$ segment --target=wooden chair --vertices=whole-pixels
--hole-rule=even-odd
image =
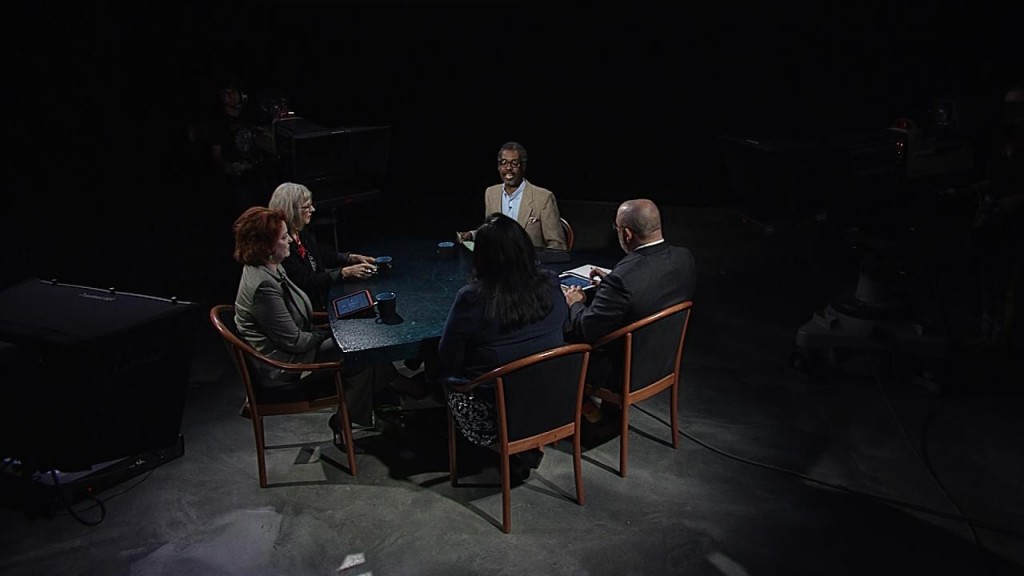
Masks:
[[[566,237],[567,251],[572,251],[574,244],[574,232],[572,227],[568,221],[564,218],[560,218],[560,222]]]
[[[281,362],[267,357],[248,344],[238,333],[234,320],[234,305],[216,305],[211,308],[209,315],[210,321],[226,343],[245,388],[247,402],[255,436],[260,488],[267,487],[265,456],[266,451],[263,417],[304,413],[328,407],[336,407],[342,428],[350,473],[355,476],[357,472],[351,426],[344,391],[342,376],[343,363],[339,361],[302,364]],[[263,363],[288,372],[329,372],[333,374],[335,387],[334,394],[324,397],[309,399],[298,385],[291,395],[276,395],[272,398],[265,397],[253,383],[252,368],[256,363]]]
[[[599,387],[588,387],[587,393],[621,408],[620,437],[619,473],[623,478],[627,475],[629,414],[632,405],[647,399],[667,389],[671,389],[670,422],[673,448],[678,448],[678,398],[680,365],[693,302],[685,301],[645,317],[608,334],[594,343],[594,350],[601,349],[612,354],[621,353],[621,372],[619,376],[619,390]],[[611,348],[621,345],[621,351]]]
[[[510,502],[510,455],[540,448],[565,438],[572,438],[576,499],[578,505],[584,505],[585,498],[582,480],[580,427],[581,409],[586,372],[591,346],[584,344],[572,344],[537,353],[508,363],[492,370],[457,390],[466,392],[485,382],[493,382],[497,407],[499,441],[489,447],[500,454],[500,466],[502,489],[502,531],[508,534],[511,529]],[[449,408],[448,415],[449,462],[451,485],[457,487],[456,422]]]

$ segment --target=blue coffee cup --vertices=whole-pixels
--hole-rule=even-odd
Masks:
[[[451,259],[454,255],[454,243],[449,241],[444,241],[437,244],[437,253],[441,259]]]

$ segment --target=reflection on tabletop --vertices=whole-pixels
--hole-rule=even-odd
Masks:
[[[396,314],[402,318],[398,323],[378,322],[377,312],[366,312],[339,319],[331,310],[331,327],[336,341],[344,352],[346,362],[358,365],[384,361],[392,362],[415,356],[421,341],[439,337],[456,294],[468,280],[472,269],[472,253],[465,242],[455,246],[454,253],[447,257],[438,250],[438,238],[392,238],[375,240],[357,247],[358,253],[388,255],[392,258],[390,274],[377,274],[364,280],[350,280],[332,287],[329,296],[332,301],[342,296],[366,289],[372,296],[384,292],[394,292],[397,296]],[[611,266],[615,262],[608,256],[573,252],[571,261],[546,263],[544,267],[556,272],[584,268],[588,271],[591,266]]]

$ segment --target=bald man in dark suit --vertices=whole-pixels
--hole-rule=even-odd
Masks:
[[[613,225],[620,245],[626,254],[607,275],[596,269],[590,273],[597,286],[592,300],[588,306],[584,292],[576,286],[565,293],[566,301],[570,308],[570,315],[568,335],[570,339],[590,343],[621,327],[674,304],[694,298],[696,279],[695,259],[688,249],[670,245],[664,241],[659,210],[653,201],[646,199],[634,199],[622,203],[618,208]]]

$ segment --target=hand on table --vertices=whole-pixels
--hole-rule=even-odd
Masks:
[[[377,260],[373,257],[371,257],[353,253],[350,253],[348,259],[349,257],[349,264],[375,264]]]
[[[341,276],[343,280],[356,279],[365,279],[373,276],[376,272],[376,268],[373,264],[367,263],[360,263],[341,268]]]

